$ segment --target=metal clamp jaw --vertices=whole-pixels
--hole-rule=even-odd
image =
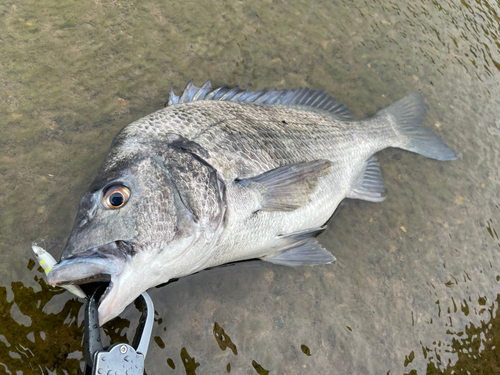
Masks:
[[[145,291],[139,298],[143,306],[143,311],[137,335],[132,346],[126,343],[119,343],[103,348],[100,336],[100,330],[97,310],[98,300],[104,291],[104,287],[99,287],[90,298],[86,307],[85,314],[85,328],[84,333],[85,345],[85,354],[86,366],[85,375],[104,375],[110,373],[114,374],[143,375],[144,369],[144,362],[148,348],[154,321],[154,309],[152,301],[148,294]]]

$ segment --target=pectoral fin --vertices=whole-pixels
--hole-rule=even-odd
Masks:
[[[325,229],[325,227],[321,227],[279,236],[285,241],[285,250],[278,254],[270,257],[265,256],[260,259],[271,263],[290,266],[315,265],[330,263],[334,262],[336,260],[334,256],[320,245],[314,237]]]
[[[292,211],[306,204],[310,201],[310,197],[315,190],[318,182],[319,177],[323,176],[328,173],[328,169],[331,165],[331,162],[327,160],[317,160],[313,161],[297,163],[277,168],[254,177],[236,181],[243,187],[255,190],[259,197],[259,211],[272,211],[276,210],[287,211]]]

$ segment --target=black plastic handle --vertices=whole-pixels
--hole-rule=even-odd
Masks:
[[[101,340],[99,323],[98,318],[98,302],[105,290],[105,285],[97,288],[89,299],[85,309],[84,332],[84,344],[86,368],[85,375],[91,375],[94,367],[94,363],[95,353],[100,352],[104,350]],[[147,292],[144,292],[138,297],[141,301],[143,308],[141,320],[139,324],[138,331],[133,344],[134,349],[145,358],[146,356],[151,336],[154,319],[154,307],[151,299]]]
[[[84,332],[84,344],[86,368],[91,370],[93,366],[94,354],[99,351],[103,350],[100,334],[100,330],[98,316],[98,302],[105,290],[105,284],[96,289],[89,299],[85,309]],[[86,369],[85,375],[90,374]]]

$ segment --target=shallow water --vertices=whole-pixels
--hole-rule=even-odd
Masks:
[[[384,374],[498,373],[500,360],[499,173],[498,163],[500,130],[499,99],[499,5],[485,1],[316,1],[176,1],[165,2],[24,0],[0,3],[0,113],[0,253],[5,261],[0,264],[0,368],[11,374],[81,373],[83,354],[83,303],[67,292],[46,286],[44,273],[35,265],[30,245],[35,238],[45,237],[49,251],[58,258],[71,229],[79,200],[94,177],[116,133],[129,122],[164,106],[171,81],[178,92],[192,78],[197,86],[209,78],[216,84],[287,88],[306,86],[324,89],[349,107],[356,118],[364,118],[412,91],[423,93],[428,109],[424,123],[442,136],[460,155],[454,162],[439,162],[393,148],[378,154],[388,198],[380,204],[352,200],[335,214],[318,240],[338,258],[336,265],[290,268],[252,261],[201,272],[149,292],[155,303],[156,321],[146,363],[147,374],[266,374]],[[104,328],[106,342],[132,341],[140,313],[132,306]]]

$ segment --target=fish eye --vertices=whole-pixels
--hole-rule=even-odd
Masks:
[[[112,209],[116,209],[120,208],[124,206],[128,200],[130,196],[130,190],[126,186],[120,185],[113,185],[106,189],[105,193],[103,197],[103,205],[107,208]]]

